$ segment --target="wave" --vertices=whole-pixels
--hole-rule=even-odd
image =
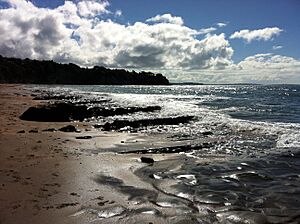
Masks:
[[[110,100],[112,105],[127,106],[146,106],[157,105],[162,107],[161,111],[149,113],[139,113],[128,115],[110,117],[105,119],[101,118],[94,120],[100,122],[113,121],[114,119],[137,120],[152,118],[160,118],[180,116],[193,116],[197,118],[192,122],[184,125],[156,126],[146,128],[141,132],[154,133],[164,133],[175,134],[184,136],[189,135],[195,138],[201,138],[203,133],[209,131],[213,131],[213,137],[226,141],[226,144],[223,143],[216,146],[215,150],[220,152],[241,150],[254,152],[256,150],[262,152],[271,149],[274,151],[279,150],[287,150],[290,148],[300,147],[300,123],[296,123],[267,121],[262,121],[254,116],[250,119],[242,119],[231,116],[231,112],[239,112],[244,110],[249,106],[245,97],[250,90],[257,94],[256,90],[257,86],[252,87],[248,86],[244,88],[233,86],[218,86],[212,89],[192,86],[158,87],[126,86],[128,87],[111,86],[58,86],[52,87],[46,86],[43,88],[54,93],[63,93],[82,96],[82,98],[93,99],[100,97],[105,97]],[[256,105],[256,107],[262,107],[263,103],[253,97],[251,103]],[[273,103],[277,108],[276,100],[267,104],[268,108]],[[264,109],[255,111],[261,114],[266,113]],[[280,88],[280,91],[287,91],[287,88]],[[267,87],[265,91],[275,89]],[[44,89],[40,86],[37,86],[38,89]],[[294,87],[290,90],[295,93]],[[276,93],[274,99],[280,93]],[[262,97],[258,94],[257,98]]]

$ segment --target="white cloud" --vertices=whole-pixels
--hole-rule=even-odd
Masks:
[[[94,0],[87,0],[85,1],[80,1],[77,6],[78,8],[79,15],[83,16],[84,17],[91,17],[99,15],[110,12],[106,9],[109,5],[108,1]]]
[[[154,17],[147,19],[146,22],[157,22],[170,23],[179,25],[183,25],[184,23],[183,19],[181,17],[173,16],[170,14],[165,14],[161,15],[157,15]]]
[[[230,39],[236,39],[238,38],[246,40],[247,43],[249,43],[253,41],[254,40],[262,40],[266,41],[271,39],[275,36],[278,36],[283,30],[277,27],[273,27],[271,28],[267,28],[255,30],[249,30],[247,29],[238,31],[234,33],[230,36]]]
[[[4,55],[20,57],[40,58],[41,57],[49,59],[55,54],[70,34],[71,31],[67,29],[63,24],[63,19],[62,15],[56,13],[56,11],[51,11],[47,9],[38,9],[30,2],[19,0],[8,0],[6,1],[14,7],[0,10],[0,29],[2,29],[0,33],[0,53]]]
[[[227,26],[227,23],[224,23],[220,22],[216,24],[218,27],[223,27]]]
[[[198,34],[207,34],[213,32],[217,30],[215,27],[211,27],[207,28],[203,28],[198,31]]]
[[[271,48],[274,50],[282,49],[283,47],[280,45],[275,45]]]
[[[116,10],[115,12],[115,16],[118,16],[116,17],[122,16],[122,11],[120,10]]]

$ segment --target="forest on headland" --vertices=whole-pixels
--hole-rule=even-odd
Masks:
[[[139,72],[132,71],[128,71],[124,69],[111,69],[100,66],[95,66],[92,68],[83,68],[71,63],[67,64],[61,64],[53,61],[45,60],[42,61],[38,60],[11,58],[0,56],[0,83],[13,83],[36,84],[59,84],[82,85],[168,85],[170,84],[167,78],[161,74],[155,74],[151,72],[147,72],[143,71]]]

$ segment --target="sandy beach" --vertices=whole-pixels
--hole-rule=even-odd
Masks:
[[[0,144],[1,151],[0,164],[0,223],[87,223],[98,219],[99,223],[105,223],[122,222],[122,219],[114,218],[115,214],[120,214],[129,208],[138,208],[141,199],[144,194],[158,194],[151,184],[143,181],[134,174],[134,170],[146,165],[140,162],[140,155],[135,154],[121,155],[111,152],[101,152],[101,148],[105,149],[119,147],[127,147],[131,145],[153,145],[153,141],[147,141],[140,136],[121,133],[102,133],[89,127],[83,121],[75,124],[81,133],[66,133],[58,131],[52,132],[42,130],[52,128],[57,129],[70,123],[37,122],[23,121],[18,118],[29,106],[37,105],[39,101],[32,101],[31,92],[20,85],[1,85],[0,89],[1,121],[0,131],[1,135]],[[159,219],[152,216],[152,209],[154,205],[148,202],[146,205],[148,209],[143,209],[135,215],[131,222],[141,219],[146,223]],[[88,135],[94,138],[81,140],[74,138],[78,136]],[[121,182],[105,181],[104,177],[112,177]],[[122,193],[122,186],[128,186],[128,192]],[[152,156],[156,160],[160,160],[164,155]],[[104,211],[96,215],[95,211]],[[128,221],[123,218],[123,222]],[[101,218],[113,217],[108,219]]]

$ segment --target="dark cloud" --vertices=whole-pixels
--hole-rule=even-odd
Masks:
[[[49,15],[39,21],[36,22],[36,24],[35,29],[39,31],[34,35],[34,51],[39,54],[42,55],[47,55],[49,48],[57,46],[61,43],[59,42],[65,37],[60,33],[59,29],[59,25],[56,20],[53,16]]]
[[[162,56],[164,52],[165,51],[161,48],[149,45],[138,45],[140,46],[135,46],[132,50],[128,51],[120,51],[116,57],[115,62],[118,67],[122,67],[141,68],[162,67],[166,64],[162,61]]]

